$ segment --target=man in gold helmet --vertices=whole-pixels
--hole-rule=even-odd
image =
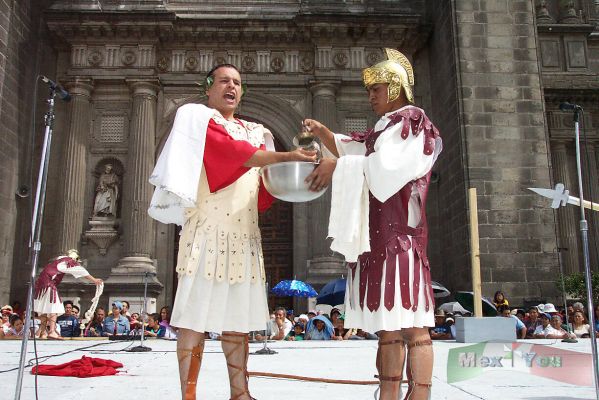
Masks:
[[[74,249],[69,249],[65,255],[57,257],[49,262],[44,268],[35,283],[34,311],[39,313],[41,322],[39,332],[39,338],[45,338],[58,339],[62,338],[56,333],[56,317],[65,313],[65,309],[57,289],[65,274],[69,274],[77,278],[84,278],[97,286],[103,283],[101,279],[95,278],[81,265],[78,251]],[[50,332],[45,331],[47,326]]]
[[[386,49],[387,59],[363,71],[363,79],[372,109],[380,118],[374,128],[362,133],[353,133],[348,136],[333,133],[318,121],[307,119],[303,124],[320,139],[332,156],[322,160],[319,167],[307,179],[312,190],[319,190],[332,183],[331,211],[328,236],[333,238],[331,249],[344,255],[350,268],[347,284],[345,326],[379,333],[379,346],[376,363],[380,384],[380,400],[397,399],[400,395],[400,383],[407,351],[408,399],[424,399],[429,397],[432,373],[433,353],[428,328],[434,326],[434,301],[428,260],[426,252],[428,232],[425,205],[432,167],[443,146],[439,134],[422,109],[414,106],[413,90],[414,78],[411,64],[398,50]]]

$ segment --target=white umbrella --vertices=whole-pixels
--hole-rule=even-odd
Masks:
[[[453,314],[457,313],[466,314],[471,314],[471,312],[467,310],[463,307],[456,301],[452,302],[445,303],[438,307],[438,309],[440,309],[447,313],[451,313]]]

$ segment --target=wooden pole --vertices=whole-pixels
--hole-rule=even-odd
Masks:
[[[477,198],[477,193],[476,188],[470,188],[468,192],[469,196],[469,210],[470,232],[471,256],[472,279],[473,291],[474,316],[479,318],[482,317],[482,300],[481,285],[480,262],[479,234],[478,227]]]

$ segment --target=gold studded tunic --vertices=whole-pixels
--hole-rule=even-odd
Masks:
[[[242,165],[252,153],[247,143],[255,150],[264,144],[264,128],[260,125],[242,121],[228,121],[216,114],[210,122],[207,134],[204,161],[198,189],[196,206],[185,209],[185,221],[180,235],[177,268],[179,278],[171,324],[178,327],[191,329],[198,332],[215,332],[230,331],[245,332],[264,329],[269,317],[264,283],[265,277],[260,232],[258,226],[258,200],[260,189],[260,177],[257,168],[244,168],[240,171],[236,164]],[[231,158],[236,152],[240,154],[235,159]],[[229,171],[238,171],[234,175]]]

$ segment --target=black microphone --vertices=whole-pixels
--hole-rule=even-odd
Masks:
[[[67,102],[71,100],[71,96],[68,91],[63,88],[59,83],[53,81],[45,76],[41,76],[42,81],[48,84],[51,89],[56,91],[59,97],[63,100]]]
[[[582,108],[582,107],[576,104],[571,103],[567,102],[564,102],[559,105],[560,110],[563,111],[581,110]]]

